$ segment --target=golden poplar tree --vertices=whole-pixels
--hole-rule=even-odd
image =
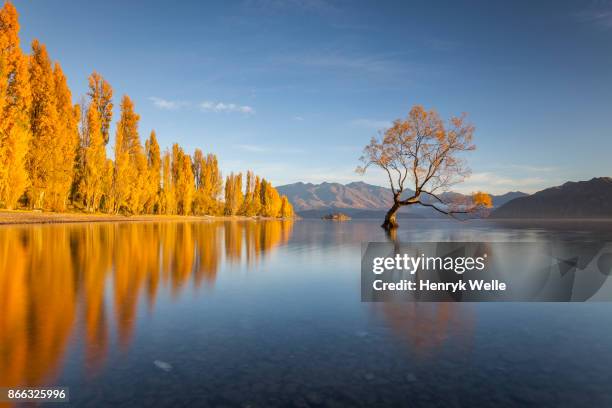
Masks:
[[[246,184],[244,194],[244,198],[240,209],[239,214],[247,216],[257,215],[250,213],[251,203],[253,199],[254,187],[254,176],[253,171],[249,170],[246,175]]]
[[[225,198],[224,209],[224,215],[232,215],[233,201],[232,203],[233,197],[234,180],[233,173],[232,173],[226,177],[225,184],[224,194]]]
[[[137,175],[130,159],[132,137],[130,135],[134,130],[138,120],[138,116],[134,111],[132,102],[126,94],[121,101],[121,112],[120,119],[117,125],[115,140],[115,164],[113,189],[114,189],[115,212],[121,211],[122,209],[129,210],[128,200],[133,188],[132,184]]]
[[[204,170],[203,182],[205,195],[207,199],[208,207],[206,211],[207,214],[216,215],[222,215],[222,207],[219,198],[223,190],[223,179],[218,164],[217,156],[209,153],[206,158],[206,163]]]
[[[175,143],[172,148],[172,176],[175,187],[174,191],[175,195],[175,200],[177,213],[183,215],[187,215],[191,214],[193,197],[195,190],[195,181],[192,168],[191,157],[185,153],[181,147]]]
[[[253,193],[250,201],[248,207],[247,211],[248,215],[256,216],[260,215],[262,207],[261,202],[261,182],[259,176],[256,176],[254,182],[253,189]]]
[[[111,85],[98,73],[94,71],[88,78],[89,84],[89,90],[88,94],[91,98],[91,102],[99,111],[101,130],[105,144],[107,144],[109,140],[109,132],[111,120],[112,120],[113,106],[112,100],[113,92]]]
[[[195,181],[195,185],[196,189],[194,197],[194,206],[193,211],[197,214],[202,214],[219,215],[219,196],[223,188],[221,175],[218,166],[217,157],[213,154],[209,154],[205,157],[200,149],[196,149],[193,158],[193,170]]]
[[[161,156],[159,144],[158,144],[155,131],[152,131],[149,138],[145,144],[145,149],[147,157],[147,173],[148,173],[146,182],[147,188],[145,206],[145,213],[159,213],[159,198],[161,179]]]
[[[116,207],[115,202],[114,181],[115,165],[112,159],[108,158],[106,161],[102,175],[102,194],[101,199],[100,208],[103,212],[110,213],[114,211]]]
[[[194,214],[199,215],[206,214],[208,205],[204,187],[204,179],[206,163],[203,153],[200,149],[196,148],[193,157],[193,169],[195,185],[195,189],[193,207]]]
[[[84,150],[83,160],[84,162],[84,171],[80,189],[88,211],[97,211],[100,205],[100,201],[104,193],[104,172],[106,169],[106,152],[100,124],[99,112],[94,104],[90,104],[87,113],[87,117],[86,130],[88,142]]]
[[[28,180],[25,163],[30,137],[30,127],[29,120],[31,100],[27,57],[22,54],[19,44],[19,27],[17,11],[11,3],[6,2],[0,11],[0,203],[10,209],[14,208],[27,186]]]
[[[293,208],[287,197],[288,196],[283,195],[281,198],[281,205],[279,217],[284,218],[292,218],[294,217],[294,213]]]
[[[26,165],[31,185],[27,192],[29,206],[33,208],[43,208],[50,178],[53,171],[55,158],[53,154],[55,150],[55,138],[58,120],[58,115],[55,102],[55,88],[54,77],[50,59],[44,45],[35,40],[32,44],[32,54],[30,58],[29,70],[32,100],[30,122],[32,136],[30,141],[28,153],[26,157]]]
[[[163,214],[171,215],[176,213],[175,188],[172,173],[171,153],[167,150],[163,154],[162,163],[162,211]]]
[[[55,62],[53,74],[55,93],[54,97],[57,115],[57,122],[55,126],[55,133],[51,145],[47,147],[50,151],[51,156],[48,178],[48,207],[59,212],[65,210],[72,182],[75,157],[79,140],[78,127],[79,107],[72,104],[72,96],[60,65]]]
[[[147,160],[139,137],[138,128],[139,115],[135,113],[134,104],[126,94],[122,99],[121,105],[121,115],[117,127],[115,145],[115,203],[116,211],[123,210],[131,214],[138,214],[142,212],[146,187],[147,171]]]
[[[261,215],[267,217],[278,217],[281,207],[281,199],[276,189],[272,185],[272,184],[264,179],[262,181],[260,198],[261,196],[262,206]]]
[[[226,179],[225,192],[225,215],[238,215],[244,199],[242,189],[242,173],[235,174],[231,173]]]

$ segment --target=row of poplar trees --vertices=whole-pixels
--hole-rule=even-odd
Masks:
[[[244,190],[242,186],[243,174],[232,174],[226,178],[223,198],[223,181],[215,154],[204,154],[199,148],[190,156],[176,143],[162,154],[154,130],[142,146],[138,130],[139,115],[135,111],[133,101],[126,95],[121,99],[119,120],[116,124],[114,160],[106,157],[113,110],[113,87],[95,71],[89,78],[89,91],[82,103],[75,105],[60,65],[51,61],[44,45],[34,40],[31,55],[24,54],[20,49],[18,15],[14,6],[7,1],[0,11],[0,206],[9,209],[20,207],[61,211],[71,208],[94,212],[137,214],[180,214],[241,215],[275,217],[293,217],[293,209],[285,196],[281,197],[269,182],[248,172]]]

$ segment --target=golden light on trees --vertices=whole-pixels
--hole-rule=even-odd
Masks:
[[[103,136],[104,144],[107,144],[109,140],[109,134],[111,119],[112,121],[113,105],[112,100],[113,92],[112,88],[108,82],[97,72],[93,72],[88,79],[89,83],[89,90],[88,94],[91,99],[91,104],[98,110],[100,119],[100,129]]]
[[[162,155],[156,133],[152,131],[143,148],[138,127],[140,118],[130,97],[124,94],[120,104],[120,116],[116,126],[113,159],[105,157],[113,113],[113,88],[100,73],[94,71],[88,78],[87,98],[78,105],[74,104],[67,80],[59,63],[51,60],[43,43],[33,40],[31,55],[23,55],[19,45],[19,27],[17,11],[10,2],[5,2],[0,11],[0,208],[14,209],[21,204],[33,209],[60,211],[78,211],[135,214],[226,215],[285,217],[294,213],[287,199],[283,200],[272,186],[249,171],[244,189],[242,173],[231,174],[224,185],[216,155],[196,149],[192,156],[176,143]]]
[[[18,15],[14,6],[10,3],[5,3],[0,12],[0,203],[9,209],[14,208],[27,186],[29,179],[26,171],[25,162],[31,135],[29,114],[31,102],[28,62],[27,57],[23,55],[20,48]]]
[[[54,138],[58,120],[57,110],[55,104],[55,87],[51,63],[45,47],[36,40],[32,44],[32,52],[29,67],[32,102],[30,118],[31,138],[27,160],[27,168],[31,185],[27,192],[29,205],[32,208],[43,208],[45,201],[45,195],[48,191],[51,174],[54,170],[55,161],[62,159],[53,157]]]
[[[84,171],[79,190],[81,191],[88,211],[94,211],[99,208],[100,203],[103,193],[103,182],[106,159],[106,152],[101,129],[99,113],[94,104],[90,104],[87,114],[86,131],[88,143],[83,152]]]
[[[475,127],[466,120],[466,115],[452,118],[445,123],[434,110],[426,111],[421,105],[415,105],[410,111],[406,119],[399,119],[378,138],[372,138],[371,143],[364,148],[364,154],[360,159],[363,165],[356,170],[362,174],[372,165],[383,170],[388,178],[393,195],[393,203],[386,215],[382,227],[388,230],[396,228],[398,224],[396,219],[398,210],[403,206],[422,205],[448,215],[473,212],[479,204],[458,205],[439,195],[453,185],[464,180],[469,172],[461,153],[475,150],[475,146],[472,142]]]

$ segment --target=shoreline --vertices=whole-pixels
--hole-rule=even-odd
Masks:
[[[192,215],[188,216],[178,215],[137,215],[131,216],[96,213],[92,214],[82,213],[63,213],[21,210],[0,210],[0,226],[7,225],[51,224],[68,223],[89,223],[112,222],[118,223],[123,222],[154,222],[177,221],[229,221],[234,220],[238,221],[257,220],[275,220],[282,221],[287,219],[252,216],[216,216],[206,215],[198,216]]]

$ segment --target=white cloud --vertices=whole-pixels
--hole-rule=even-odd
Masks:
[[[393,124],[389,121],[368,119],[366,118],[357,118],[349,122],[351,126],[361,127],[370,129],[381,130],[389,128]]]
[[[303,121],[305,119],[301,116],[295,116],[294,115],[293,120],[299,121]]]
[[[226,113],[237,112],[245,114],[254,114],[255,110],[251,107],[246,105],[239,105],[234,103],[230,103],[207,101],[202,101],[199,106],[202,111],[207,112]]]
[[[155,106],[160,109],[167,110],[176,110],[180,108],[188,105],[188,103],[181,101],[177,101],[167,100],[163,98],[153,96],[148,99],[152,101]]]
[[[605,29],[612,29],[612,4],[608,4],[606,8],[591,8],[582,12],[578,13],[577,16],[581,21],[594,24],[599,26]]]

